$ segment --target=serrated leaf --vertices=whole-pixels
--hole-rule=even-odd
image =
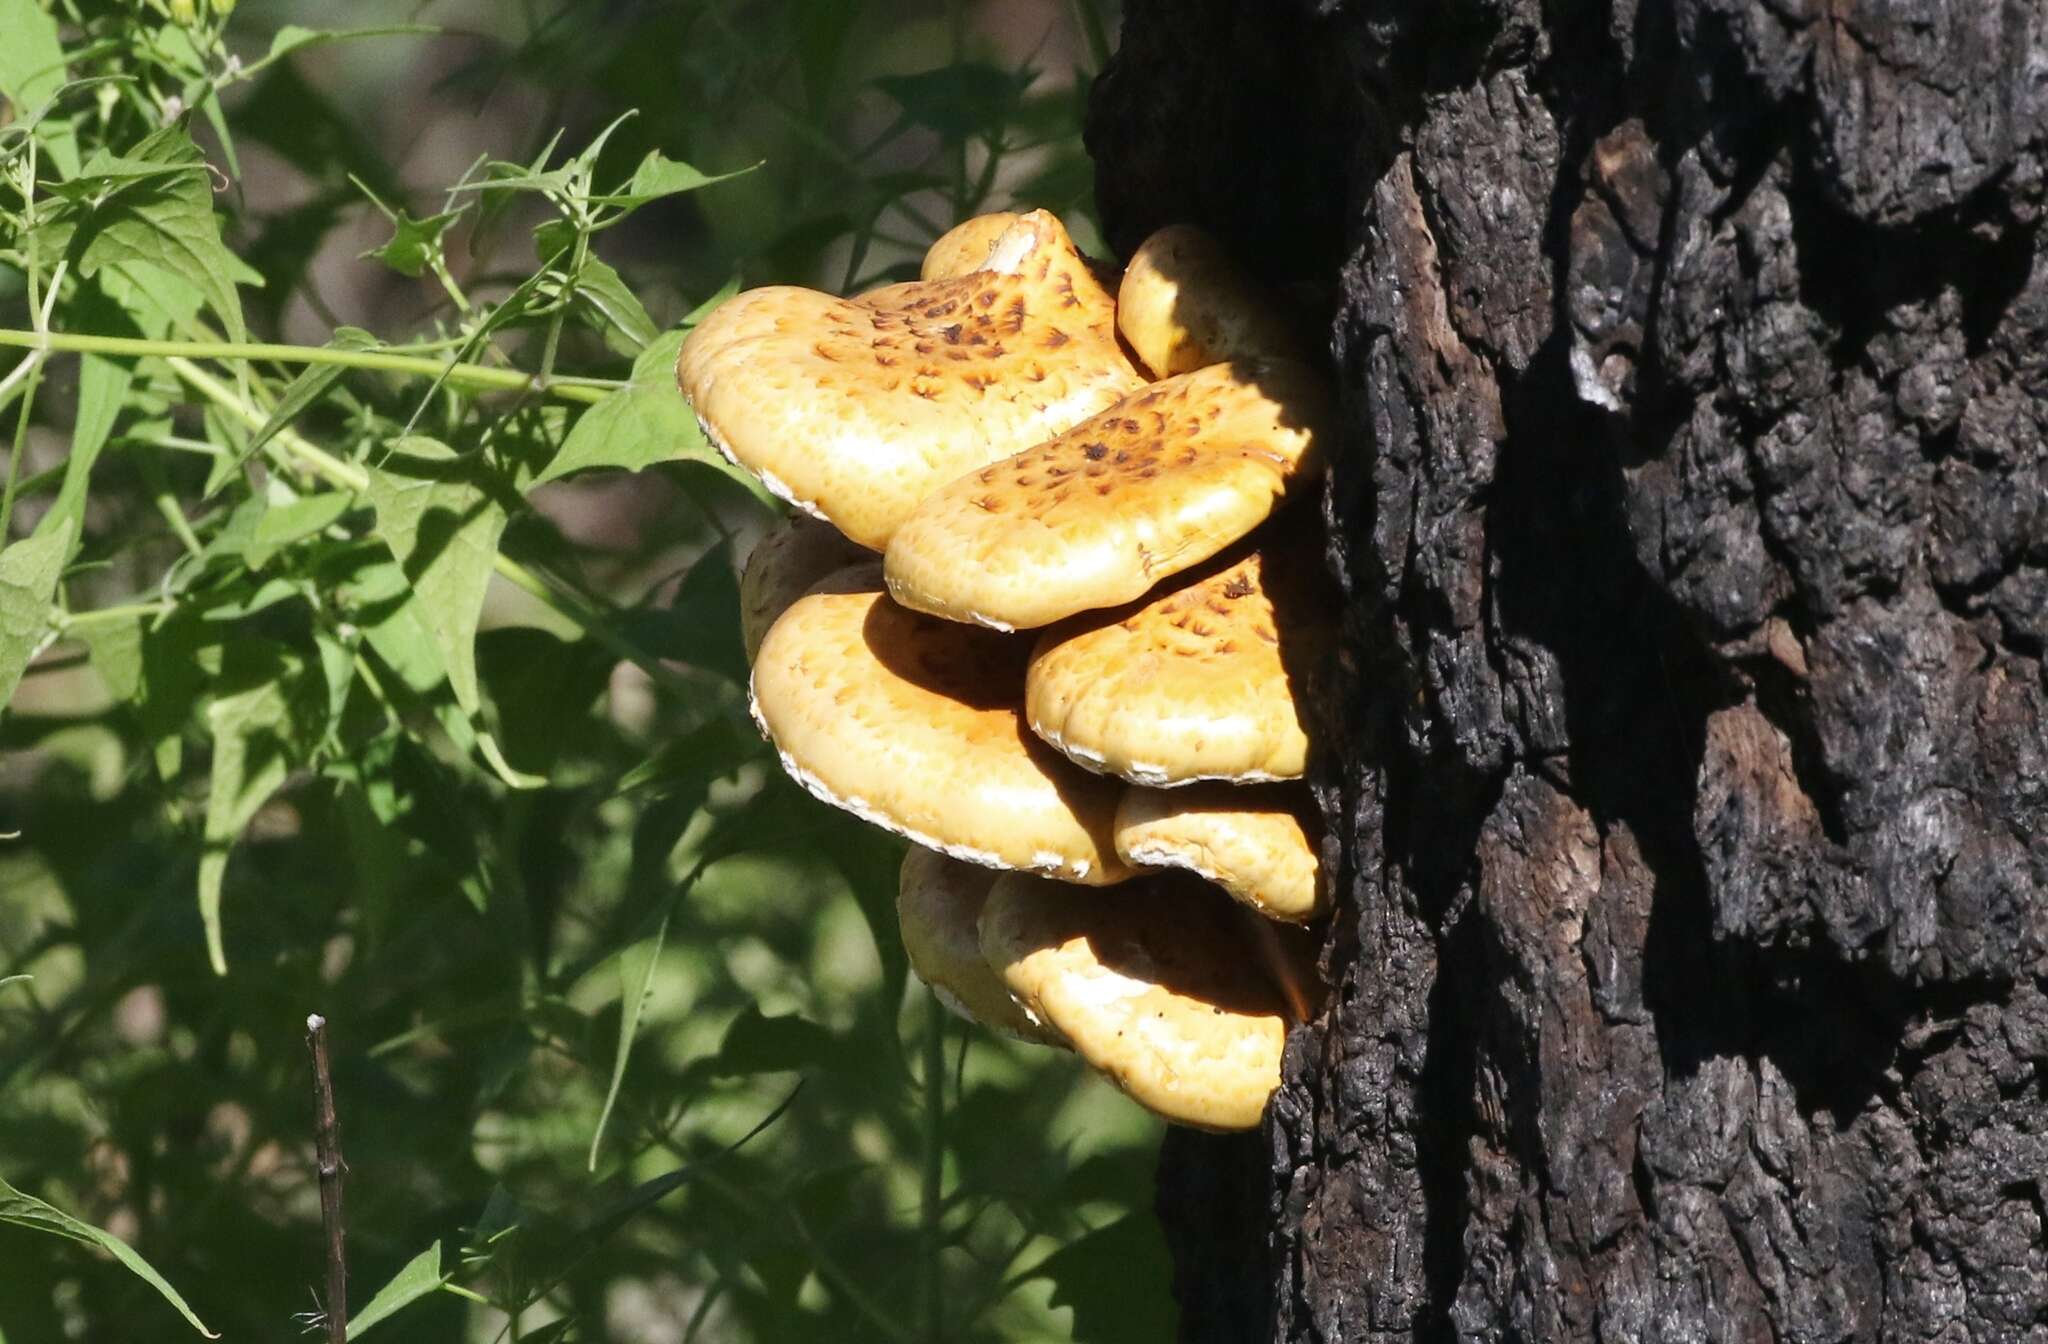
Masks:
[[[129,162],[165,165],[178,170],[174,176],[133,181],[94,203],[73,203],[56,214],[46,229],[77,251],[77,273],[89,279],[106,267],[140,267],[177,277],[195,287],[219,317],[231,341],[247,339],[236,284],[262,285],[263,280],[223,245],[212,201],[212,180],[203,155],[181,128],[167,127],[144,138],[125,157]]]
[[[46,1202],[21,1192],[0,1178],[0,1222],[62,1237],[105,1252],[157,1291],[195,1330],[208,1338],[219,1338],[200,1320],[182,1297],[143,1257],[121,1239],[70,1216]]]
[[[636,470],[664,461],[693,460],[712,466],[758,490],[750,475],[731,465],[708,444],[675,381],[674,366],[685,333],[677,329],[652,341],[636,360],[628,386],[615,391],[585,411],[573,425],[558,454],[534,480],[535,486],[584,470],[603,467]]]
[[[45,535],[30,536],[0,550],[0,713],[5,710],[29,662],[49,631],[51,600],[69,552],[73,529],[67,520]]]
[[[270,646],[242,644],[229,648],[236,666],[224,673],[224,681],[243,688],[216,697],[207,708],[207,722],[213,745],[212,769],[203,830],[205,844],[198,871],[198,903],[211,964],[217,975],[227,973],[220,914],[222,891],[230,850],[250,820],[285,781],[299,758],[307,713],[298,657]]]
[[[437,1240],[429,1248],[413,1258],[349,1321],[346,1338],[353,1340],[409,1305],[440,1290],[450,1279],[441,1268],[441,1243]]]

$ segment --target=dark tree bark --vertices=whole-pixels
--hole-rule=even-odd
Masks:
[[[1324,953],[1333,1006],[1291,1041],[1284,1085],[1253,1141],[1175,1135],[1162,1157],[1161,1194],[1190,1340],[2048,1341],[2048,248],[2048,4],[2020,0],[1127,0],[1123,44],[1090,109],[1101,205],[1119,251],[1174,219],[1207,224],[1328,331],[1347,427],[1326,487],[1331,563],[1347,595],[1346,640],[1318,781],[1341,908]]]

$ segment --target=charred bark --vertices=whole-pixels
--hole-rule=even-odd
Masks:
[[[1127,0],[1123,43],[1090,108],[1102,211],[1120,250],[1174,219],[1207,224],[1328,331],[1348,428],[1326,487],[1331,563],[1347,597],[1346,643],[1318,781],[1341,909],[1324,954],[1333,1006],[1297,1037],[1259,1146],[1178,1136],[1163,1155],[1161,1207],[1178,1260],[1187,1339],[2048,1341],[2048,248],[2048,7],[2035,0],[1267,0]]]

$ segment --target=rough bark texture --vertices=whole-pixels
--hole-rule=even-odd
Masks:
[[[1348,596],[1347,640],[1319,783],[1342,908],[1326,950],[1333,1007],[1291,1042],[1285,1084],[1256,1143],[1177,1135],[1163,1154],[1161,1209],[1179,1260],[1185,1336],[1195,1340],[2048,1341],[2048,238],[2048,4],[2024,0],[1127,0],[1123,44],[1090,112],[1101,205],[1120,250],[1173,219],[1206,223],[1327,327],[1349,427],[1327,486],[1331,562]]]

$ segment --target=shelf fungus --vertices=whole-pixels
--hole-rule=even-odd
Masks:
[[[1205,884],[1176,875],[1147,877],[1106,896],[1012,874],[993,883],[979,921],[982,954],[1026,1008],[1064,1036],[1087,1062],[1140,1104],[1171,1121],[1219,1132],[1255,1128],[1279,1079],[1280,1058],[1291,1010],[1288,996],[1269,971],[1270,961],[1249,950],[1238,910]]]
[[[1026,715],[1033,732],[1081,766],[1138,784],[1171,787],[1206,779],[1255,784],[1301,777],[1310,743],[1298,702],[1299,684],[1323,657],[1332,633],[1307,576],[1269,571],[1261,552],[1210,567],[1193,581],[1134,608],[1056,627],[1040,636],[1026,678]]]
[[[758,540],[748,555],[739,584],[739,596],[743,646],[749,665],[754,661],[761,641],[776,618],[814,585],[837,572],[865,560],[873,561],[873,553],[855,544],[829,525],[803,515],[795,515],[783,520]]]
[[[756,654],[751,684],[754,716],[778,750],[788,773],[821,799],[954,858],[1094,885],[1121,881],[1131,872],[1115,853],[1111,832],[1119,791],[1113,783],[1089,776],[1031,737],[1022,722],[1021,701],[1027,646],[1020,641],[918,615],[887,601],[875,565],[846,570],[796,601],[774,622]]]
[[[911,969],[951,1012],[1015,1039],[1064,1047],[1064,1037],[1032,1016],[981,954],[977,924],[997,872],[914,845],[906,853],[900,871],[897,909],[901,936]]]
[[[1164,227],[1148,237],[1133,255],[1123,275],[1117,297],[1118,330],[1154,377],[1166,378],[1223,361],[1248,357],[1306,359],[1307,351],[1274,301],[1229,258],[1215,238],[1192,225]]]
[[[829,522],[863,546],[881,550],[910,510],[927,495],[962,474],[1040,442],[1110,406],[1144,382],[1115,337],[1113,301],[1053,215],[1033,210],[1000,233],[979,270],[851,300],[784,285],[746,291],[720,306],[685,339],[676,365],[679,384],[712,444],[783,499]]]
[[[969,219],[932,244],[917,279],[849,299],[783,286],[747,292],[723,304],[683,342],[678,384],[715,446],[804,513],[766,534],[748,557],[739,593],[752,713],[791,776],[820,799],[915,842],[900,870],[897,916],[910,967],[950,1010],[1023,1041],[1070,1047],[1138,1102],[1172,1122],[1221,1131],[1255,1127],[1277,1085],[1287,1024],[1311,1017],[1321,996],[1309,923],[1326,912],[1309,798],[1297,784],[1310,753],[1303,690],[1319,676],[1335,627],[1313,519],[1290,502],[1318,478],[1334,427],[1333,398],[1313,357],[1265,295],[1202,233],[1176,226],[1148,238],[1125,273],[1083,257],[1053,215],[1035,211]]]
[[[925,282],[953,278],[984,269],[998,240],[1023,217],[1013,212],[996,212],[970,218],[950,229],[931,245],[921,263],[920,280]]]
[[[970,472],[925,499],[893,534],[884,565],[891,594],[899,603],[949,619],[1001,629],[1037,628],[1083,611],[1116,606],[1142,596],[1161,580],[1207,559],[1251,532],[1321,468],[1316,442],[1330,420],[1329,394],[1320,375],[1304,364],[1267,361],[1219,364],[1157,383],[1035,448]]]
[[[1306,924],[1324,913],[1327,902],[1319,892],[1319,861],[1311,824],[1303,819],[1310,810],[1305,792],[1284,786],[1241,787],[1210,782],[1172,790],[1132,787],[1125,794],[1115,818],[1115,841],[1120,857],[1137,868],[1181,868],[1213,882],[1243,904],[1270,919]]]

